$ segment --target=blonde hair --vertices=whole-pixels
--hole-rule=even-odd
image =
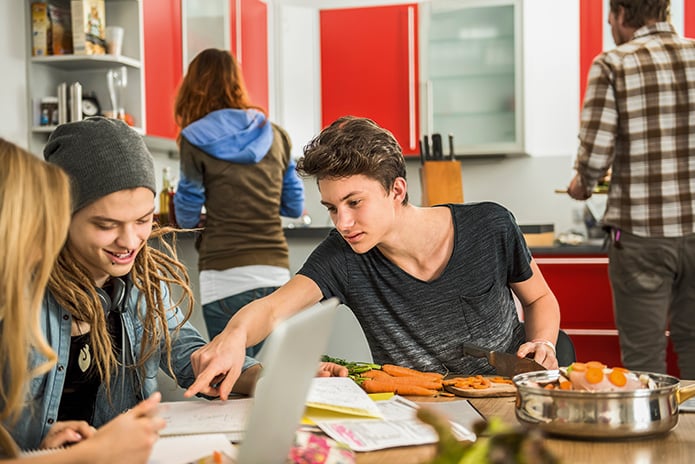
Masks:
[[[133,284],[145,297],[146,312],[140,311],[141,300],[138,300],[137,314],[142,320],[144,329],[141,344],[141,354],[134,367],[139,368],[154,354],[160,349],[160,343],[164,341],[168,370],[170,375],[175,378],[171,363],[171,336],[167,328],[167,311],[186,303],[182,318],[177,325],[176,331],[189,319],[193,309],[193,295],[190,285],[189,276],[185,267],[177,258],[174,227],[155,227],[149,238],[159,240],[157,249],[145,243],[136,256],[135,263],[130,275]],[[57,302],[78,320],[86,322],[91,326],[90,337],[94,357],[100,378],[109,392],[110,388],[111,378],[118,365],[111,338],[108,331],[104,310],[96,292],[94,282],[87,271],[74,256],[69,246],[65,245],[61,251],[49,280],[48,287]],[[182,291],[180,296],[170,306],[168,301],[164,301],[161,286],[164,281],[171,298],[173,285],[178,286]],[[171,244],[166,239],[168,235],[172,235]]]
[[[24,405],[27,386],[31,378],[46,372],[56,363],[56,354],[47,343],[39,323],[39,310],[46,285],[56,258],[67,237],[71,211],[69,179],[59,166],[49,164],[0,137],[0,235],[0,332],[0,363],[2,374],[0,385],[0,421],[16,421]],[[38,361],[30,363],[35,355]]]

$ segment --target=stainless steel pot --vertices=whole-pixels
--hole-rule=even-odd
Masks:
[[[695,396],[695,384],[681,389],[679,379],[671,376],[651,373],[635,373],[648,375],[656,384],[656,389],[643,389],[632,391],[610,392],[568,391],[556,389],[550,390],[537,386],[556,381],[560,375],[558,370],[551,370],[519,374],[512,379],[517,388],[516,415],[520,422],[536,426],[549,434],[578,438],[606,439],[640,437],[668,432],[678,424],[678,405],[691,397]]]

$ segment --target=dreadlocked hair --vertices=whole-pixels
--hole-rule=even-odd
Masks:
[[[176,250],[176,233],[182,230],[169,227],[160,227],[155,224],[149,239],[138,252],[130,276],[134,286],[143,294],[147,311],[141,311],[142,298],[138,299],[136,311],[144,327],[139,358],[133,367],[141,368],[148,359],[159,350],[160,344],[164,340],[167,367],[170,375],[175,378],[171,362],[171,335],[167,327],[167,313],[177,307],[182,310],[183,317],[177,325],[174,334],[190,318],[193,308],[193,294],[188,273],[184,265],[178,260]],[[91,328],[90,337],[95,363],[101,380],[109,393],[112,375],[119,365],[107,327],[105,313],[95,289],[95,284],[85,268],[78,261],[68,246],[64,246],[59,255],[55,266],[49,280],[48,287],[55,300],[76,319],[88,323]],[[168,301],[164,302],[161,282],[166,285],[170,297]],[[181,291],[179,297],[174,301],[173,287],[179,287]],[[156,247],[149,243],[156,239]]]

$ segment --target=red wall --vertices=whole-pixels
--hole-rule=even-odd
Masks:
[[[589,68],[593,60],[603,50],[603,26],[605,23],[603,16],[603,0],[580,0],[580,107],[582,106],[587,82]]]

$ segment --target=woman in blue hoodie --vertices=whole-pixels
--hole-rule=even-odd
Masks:
[[[201,299],[205,321],[211,339],[223,330],[228,320],[244,305],[271,292],[289,280],[289,254],[280,216],[299,217],[304,210],[304,189],[290,155],[291,143],[288,134],[280,127],[270,122],[263,109],[252,104],[245,88],[241,71],[236,60],[227,50],[207,49],[198,54],[190,64],[176,97],[175,118],[180,130],[179,139],[181,174],[174,201],[177,224],[185,228],[199,226],[202,207],[206,209],[204,228],[198,245]],[[256,355],[261,344],[246,349],[250,356]]]

